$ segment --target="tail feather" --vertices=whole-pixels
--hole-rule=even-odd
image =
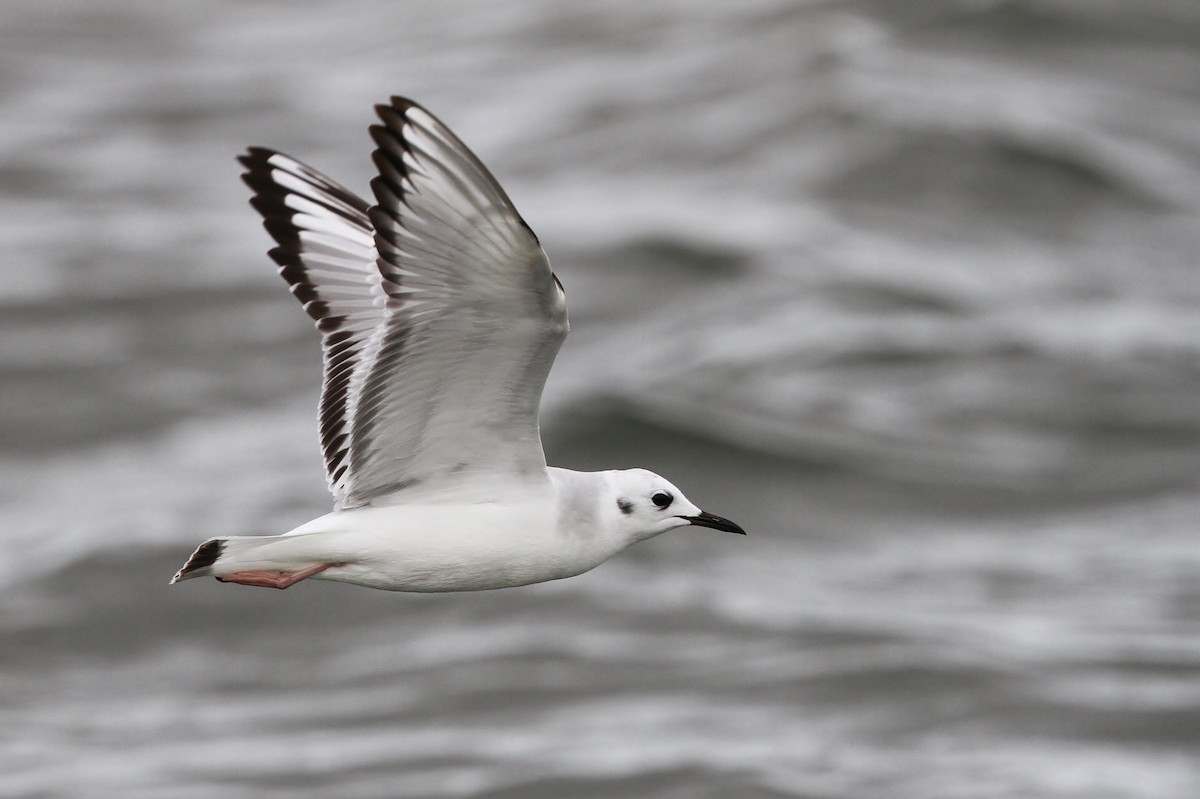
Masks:
[[[171,585],[187,578],[206,576],[212,574],[212,567],[221,556],[226,546],[226,539],[214,538],[204,542],[198,547],[185,564],[174,576],[171,581]]]
[[[301,535],[288,534],[275,536],[232,536],[209,539],[201,544],[171,580],[172,584],[186,579],[208,576],[218,577],[242,570],[274,570],[282,572],[298,571],[318,563],[345,560],[321,545],[322,537],[309,534]]]

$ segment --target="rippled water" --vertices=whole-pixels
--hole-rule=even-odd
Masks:
[[[509,3],[122,3],[10,2],[0,13],[0,527],[0,797],[914,797],[1194,797],[1200,794],[1200,589],[1200,6],[1186,0],[977,2]],[[248,143],[279,147],[366,193],[371,105],[396,92],[419,98],[455,128],[496,172],[545,245],[570,295],[573,331],[547,388],[544,435],[551,462],[582,469],[642,465],[668,475],[702,505],[745,525],[748,539],[679,532],[638,546],[590,574],[559,583],[476,595],[405,596],[317,582],[278,593],[201,581],[168,588],[166,581],[197,541],[211,534],[281,532],[327,509],[314,432],[317,338],[263,254],[268,245],[231,160]]]

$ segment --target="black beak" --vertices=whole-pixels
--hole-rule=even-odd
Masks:
[[[692,525],[706,527],[725,532],[743,535],[746,535],[745,531],[737,524],[727,519],[706,512],[702,512],[698,515],[694,516],[680,516]]]

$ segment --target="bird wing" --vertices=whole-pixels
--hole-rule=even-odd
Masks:
[[[382,123],[371,128],[379,174],[371,183],[376,202],[373,207],[297,160],[256,147],[240,160],[249,168],[243,178],[256,194],[252,202],[278,246],[269,253],[323,335],[325,376],[320,408],[320,430],[328,481],[338,509],[384,502],[410,491],[444,491],[485,478],[544,480],[545,463],[538,427],[538,409],[545,380],[568,329],[565,294],[536,238],[488,170],[448,128],[422,107],[402,97],[375,108]]]

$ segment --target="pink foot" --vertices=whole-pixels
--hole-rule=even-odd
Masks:
[[[320,573],[331,567],[345,565],[338,563],[321,563],[296,572],[277,572],[262,570],[252,570],[236,572],[216,577],[219,581],[253,586],[285,589],[296,583]]]

